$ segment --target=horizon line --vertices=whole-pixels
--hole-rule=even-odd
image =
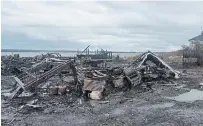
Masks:
[[[82,52],[82,49],[81,51],[75,50],[63,50],[65,49],[61,50],[56,49],[58,50],[44,49],[1,49],[1,52]],[[108,51],[107,49],[107,52],[118,53],[142,53],[147,51],[140,51],[134,52],[136,51]],[[156,53],[161,52],[174,52],[172,51],[152,51],[154,52],[158,52]],[[92,52],[96,52],[94,51],[89,51]]]

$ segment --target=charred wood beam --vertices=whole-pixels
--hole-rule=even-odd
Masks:
[[[34,88],[40,84],[41,83],[47,80],[56,74],[60,73],[61,71],[67,67],[70,67],[71,63],[71,61],[67,62],[65,64],[61,64],[48,71],[43,74],[38,78],[30,82],[29,82],[25,85],[25,89],[28,90],[30,90]]]

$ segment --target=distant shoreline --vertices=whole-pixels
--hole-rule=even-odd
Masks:
[[[20,49],[1,49],[1,52],[53,52],[51,53],[55,52],[60,53],[58,52],[69,53],[76,53],[79,51],[71,50],[30,50],[26,49],[28,50]],[[112,53],[144,53],[142,52],[130,52],[116,51],[112,51]],[[90,51],[90,53],[94,53],[96,51]],[[154,52],[157,53],[162,53],[160,52]],[[79,52],[81,52],[80,50]]]

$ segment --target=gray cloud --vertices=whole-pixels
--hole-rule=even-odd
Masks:
[[[157,51],[169,51],[181,48],[181,45],[189,43],[187,40],[191,37],[200,34],[200,28],[203,24],[203,2],[137,2],[133,1],[127,2],[108,2],[104,1],[100,2],[64,2],[66,1],[58,2],[38,2],[40,1],[32,2],[10,2],[2,2],[2,31],[16,33],[20,33],[34,39],[50,41],[53,43],[60,43],[62,48],[76,47],[71,45],[74,43],[80,45],[92,45],[92,48],[102,47],[113,50],[126,51],[144,51],[148,50]]]

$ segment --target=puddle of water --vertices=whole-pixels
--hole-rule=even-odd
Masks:
[[[169,98],[170,99],[171,99],[182,102],[193,102],[197,100],[203,100],[203,91],[200,91],[195,89],[191,89],[190,92],[185,93],[178,96]]]

